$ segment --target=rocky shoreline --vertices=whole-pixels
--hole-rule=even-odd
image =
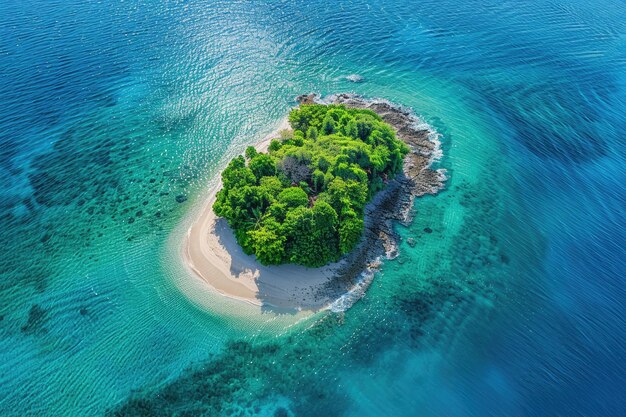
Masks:
[[[388,259],[396,258],[398,237],[393,228],[392,222],[410,223],[414,199],[425,194],[435,194],[443,188],[446,177],[443,170],[433,170],[431,166],[439,151],[437,142],[431,139],[433,132],[428,129],[416,115],[409,110],[383,100],[368,100],[358,95],[342,93],[322,99],[317,94],[301,95],[296,98],[299,104],[321,103],[326,104],[341,104],[350,107],[370,109],[380,115],[382,119],[396,130],[397,137],[409,145],[410,151],[405,157],[403,172],[388,183],[386,188],[377,194],[365,209],[365,228],[362,243],[343,259],[343,264],[336,277],[317,291],[316,298],[327,298],[336,299],[358,288],[359,293],[364,292],[369,284],[375,270],[380,267],[380,259],[383,255]]]

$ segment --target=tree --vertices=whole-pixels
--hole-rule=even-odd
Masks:
[[[339,241],[337,229],[338,225],[338,216],[335,210],[327,203],[323,201],[317,201],[312,209],[313,221],[313,225],[315,229],[314,236],[318,246],[316,253],[322,263],[320,265],[327,263],[329,259],[336,260],[339,258],[338,247]]]
[[[305,191],[298,187],[291,187],[285,189],[281,191],[277,198],[278,202],[284,204],[288,208],[293,208],[301,206],[308,206],[309,201],[308,196]]]
[[[384,172],[386,169],[390,161],[390,153],[389,149],[382,145],[378,145],[374,150],[370,157],[370,161],[374,169],[378,172]]]
[[[302,181],[307,181],[310,177],[311,173],[311,169],[307,165],[306,161],[300,160],[296,157],[292,155],[289,155],[282,159],[278,165],[279,169],[284,173],[286,177],[296,184]]]
[[[330,260],[337,260],[339,255],[336,230],[337,214],[327,203],[318,203],[312,208],[299,207],[287,213],[284,225],[288,246],[288,256],[291,262],[300,264],[310,267],[322,266]]]
[[[260,221],[264,212],[272,202],[272,197],[263,187],[247,185],[243,187],[230,190],[227,194],[226,201],[221,207],[221,214],[216,211],[216,214],[221,215],[227,219],[231,227],[238,227],[251,228],[257,225]],[[226,211],[223,210],[226,206]]]
[[[331,165],[330,161],[324,156],[320,156],[318,160],[318,167],[322,172],[326,172]]]
[[[368,186],[366,182],[350,180],[345,182],[345,185],[348,197],[352,207],[360,214],[362,213],[364,208],[367,201],[368,193]]]
[[[336,132],[335,119],[334,120],[330,114],[325,117],[323,122],[322,123],[322,132],[326,135],[331,135]]]
[[[314,126],[319,129],[321,126],[321,122],[323,119],[330,106],[318,105],[301,105],[300,107],[291,111],[289,117],[290,126],[295,130],[307,131],[309,126]]]
[[[346,136],[356,139],[358,138],[358,131],[356,122],[354,119],[350,119],[346,126],[345,127],[344,131]]]
[[[269,148],[268,149],[270,153],[273,152],[277,151],[282,147],[282,143],[278,140],[274,139],[273,138],[270,142]]]
[[[285,243],[286,239],[281,230],[280,225],[274,218],[269,218],[264,221],[264,225],[258,229],[249,232],[251,243],[254,253],[259,261],[264,265],[281,264],[285,256]]]
[[[276,172],[276,164],[273,159],[273,158],[266,154],[262,153],[259,153],[250,159],[249,166],[250,170],[252,171],[256,178],[260,180],[262,177],[271,176],[275,176]]]
[[[324,119],[322,125],[322,130],[323,134],[328,135],[333,134],[335,131],[335,122],[333,118],[329,115],[327,115]]]
[[[295,147],[300,147],[304,145],[305,137],[304,132],[299,130],[295,130],[294,133],[292,140],[291,138],[291,142]]]
[[[312,177],[312,181],[315,191],[319,192],[323,190],[325,185],[324,181],[325,175],[321,170],[317,169],[313,172]]]
[[[352,180],[359,181],[365,183],[367,182],[367,175],[364,170],[355,164],[341,163],[334,168],[333,172],[336,177],[340,177],[345,180]]]
[[[351,209],[352,204],[349,198],[346,182],[341,178],[335,176],[327,185],[327,192],[318,198],[329,203],[337,213],[342,213],[346,209]]]
[[[245,151],[245,155],[249,160],[255,157],[258,153],[256,149],[252,146],[248,146]]]
[[[317,140],[318,134],[318,129],[313,126],[312,126],[308,128],[307,132],[306,137],[314,141]]]
[[[337,223],[338,223],[338,216],[335,210],[327,203],[323,201],[317,201],[312,209],[313,219],[316,229],[316,233],[319,237],[321,242],[327,242],[327,244],[331,244],[335,239]]]
[[[357,245],[361,238],[364,226],[363,220],[357,217],[356,213],[352,211],[344,214],[344,217],[340,223],[339,230],[339,247],[342,254],[348,253]]]
[[[222,181],[225,189],[227,190],[240,187],[247,185],[252,185],[256,183],[256,178],[251,170],[245,166],[245,160],[243,156],[238,156],[231,161],[226,169],[222,173]]]
[[[362,117],[357,120],[356,125],[358,138],[365,142],[366,142],[373,129],[372,123],[368,119],[367,117]]]
[[[290,112],[289,117],[289,122],[292,128],[297,130],[306,131],[313,117],[311,112],[307,111],[307,107],[303,106],[302,105],[299,109],[295,109]]]
[[[269,217],[271,217],[280,223],[284,222],[286,214],[288,210],[286,204],[282,203],[275,202],[270,205],[267,209],[265,214]]]
[[[249,230],[244,228],[234,228],[234,232],[237,243],[241,246],[243,250],[246,254],[250,255],[254,253],[254,247],[252,244],[252,239],[249,233]]]
[[[275,176],[266,176],[260,178],[259,182],[261,187],[270,195],[275,197],[281,192],[283,188],[282,184],[279,179]]]

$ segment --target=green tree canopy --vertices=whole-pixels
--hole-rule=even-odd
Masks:
[[[278,202],[283,203],[288,208],[295,208],[301,206],[308,206],[308,196],[302,188],[298,187],[290,187],[282,190],[278,196]]]
[[[341,255],[350,252],[360,241],[363,231],[363,212],[367,201],[401,170],[403,157],[408,151],[407,146],[396,138],[393,129],[372,111],[335,105],[303,105],[291,111],[289,119],[293,131],[281,131],[280,137],[271,141],[268,153],[259,152],[251,146],[246,149],[245,155],[234,158],[222,173],[222,188],[218,193],[213,207],[216,214],[225,218],[233,229],[237,240],[246,253],[255,254],[259,261],[266,264],[294,263],[314,267],[338,260]]]
[[[276,172],[276,163],[272,157],[264,153],[260,153],[251,158],[249,162],[249,167],[255,176],[259,180],[263,177],[275,176]]]

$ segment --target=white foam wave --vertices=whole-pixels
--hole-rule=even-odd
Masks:
[[[376,271],[377,271],[380,264],[380,259],[378,256],[374,262],[361,273],[357,282],[349,291],[339,297],[339,298],[329,305],[328,309],[335,313],[345,312],[364,296],[368,288],[372,282]]]
[[[434,148],[431,155],[429,162],[429,166],[435,163],[440,161],[443,156],[443,151],[441,148],[441,134],[435,130],[432,126],[425,122],[420,125],[421,128],[423,126],[428,132],[428,140],[434,144]]]
[[[360,83],[364,81],[365,80],[364,77],[358,74],[351,74],[347,76],[346,75],[345,79],[351,82],[356,83]]]

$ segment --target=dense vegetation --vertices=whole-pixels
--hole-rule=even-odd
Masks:
[[[347,108],[342,106],[313,104],[300,106],[290,112],[289,121],[293,130],[281,132],[281,138],[272,140],[267,153],[259,153],[252,147],[247,148],[245,155],[233,159],[222,173],[223,188],[219,192],[213,207],[216,214],[225,218],[234,231],[238,242],[247,254],[254,254],[262,264],[294,263],[312,267],[320,266],[339,259],[341,255],[350,252],[360,240],[363,230],[363,210],[368,200],[402,169],[402,161],[408,150],[407,146],[396,138],[393,129],[371,110]]]

